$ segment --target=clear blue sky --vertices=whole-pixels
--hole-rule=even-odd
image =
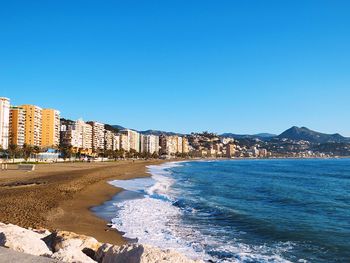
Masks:
[[[327,133],[339,132],[350,137],[350,1],[309,1],[305,0],[281,1],[242,1],[168,0],[148,1],[18,1],[1,1],[0,8],[0,96],[10,97],[14,105],[29,103],[59,109],[64,117],[74,119],[94,120],[139,129],[158,129],[181,132],[202,131],[246,133],[268,132],[279,133],[293,125],[304,126]]]

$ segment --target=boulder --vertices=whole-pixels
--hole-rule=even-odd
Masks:
[[[91,250],[95,252],[101,247],[102,243],[98,242],[95,238],[77,234],[72,232],[64,231],[59,231],[55,233],[54,232],[53,243],[52,241],[53,250],[56,252],[62,249],[75,248],[80,250],[83,251]]]
[[[0,223],[0,246],[3,246],[12,249],[16,251],[34,255],[39,256],[50,256],[52,253],[45,243],[42,239],[45,235],[34,232],[12,224],[6,224]]]
[[[95,261],[81,251],[80,249],[71,247],[66,247],[68,248],[61,249],[57,252],[56,252],[50,257],[56,260],[62,261],[68,263],[96,263],[96,261]]]
[[[146,245],[138,244],[129,244],[120,247],[118,246],[111,246],[106,252],[102,259],[102,263],[122,263],[126,262],[131,263],[164,263],[168,262],[177,263],[185,263],[202,262],[200,261],[194,261],[189,259],[183,255],[177,252],[169,250],[164,250]]]

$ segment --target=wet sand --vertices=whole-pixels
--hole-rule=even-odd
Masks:
[[[116,244],[121,244],[126,242],[119,232],[110,229],[106,226],[108,222],[91,212],[90,208],[101,204],[110,199],[122,189],[107,184],[107,180],[118,179],[128,179],[149,176],[146,170],[146,165],[157,164],[164,162],[160,160],[146,161],[124,161],[100,163],[78,163],[44,164],[37,165],[35,171],[29,172],[16,170],[16,166],[9,166],[9,171],[0,171],[0,222],[17,224],[24,227],[45,228],[52,230],[66,230],[95,237],[98,241]]]

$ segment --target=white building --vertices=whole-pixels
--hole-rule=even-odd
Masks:
[[[104,124],[97,122],[94,121],[90,122],[86,122],[92,126],[92,142],[93,150],[95,151],[99,150],[104,149],[105,145],[105,128]]]
[[[8,149],[9,143],[9,129],[10,109],[10,99],[3,97],[1,97],[0,100],[0,147],[2,147],[4,149]]]
[[[120,145],[120,149],[122,149],[126,151],[130,151],[130,147],[129,140],[128,136],[124,134],[120,134],[119,139]]]
[[[153,154],[154,153],[158,154],[159,152],[159,136],[153,135],[141,135],[141,152]]]
[[[125,135],[129,138],[128,139],[130,150],[132,149],[139,153],[140,149],[140,134],[138,132],[128,129],[124,129],[126,130],[122,130],[120,133]]]

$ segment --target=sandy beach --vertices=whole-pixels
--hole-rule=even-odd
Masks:
[[[38,164],[34,172],[18,171],[16,165],[10,165],[8,171],[0,171],[0,222],[16,224],[23,227],[46,228],[53,230],[65,230],[94,237],[102,242],[107,242],[119,245],[126,242],[118,232],[108,229],[106,221],[93,214],[89,209],[110,199],[121,190],[108,184],[107,180],[118,179],[128,179],[148,176],[146,165],[159,164],[165,161],[158,160],[146,161],[139,160],[137,161],[124,161],[100,163],[72,163],[50,164]]]

